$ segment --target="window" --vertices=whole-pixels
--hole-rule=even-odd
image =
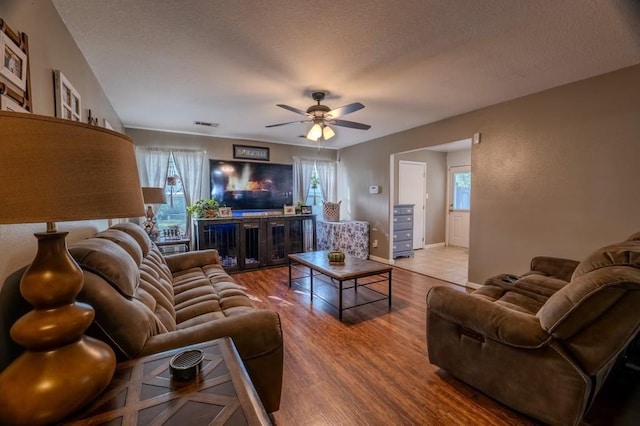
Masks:
[[[157,225],[160,231],[160,236],[176,236],[175,231],[180,235],[185,235],[187,223],[186,204],[182,180],[178,174],[175,165],[173,155],[170,155],[165,191],[167,203],[159,206],[156,213]]]
[[[453,172],[453,210],[470,210],[470,201],[471,179],[471,172]]]
[[[317,215],[322,213],[322,209],[323,199],[322,192],[320,187],[316,168],[314,163],[312,174],[309,184],[305,205],[312,206],[312,213]]]

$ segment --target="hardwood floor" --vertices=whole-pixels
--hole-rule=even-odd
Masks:
[[[535,425],[539,424],[485,396],[429,363],[426,348],[426,293],[432,286],[445,285],[465,292],[465,288],[394,267],[392,312],[388,312],[387,302],[383,301],[345,311],[342,322],[338,322],[336,309],[316,298],[311,303],[305,278],[289,290],[287,267],[234,274],[236,281],[248,288],[256,307],[271,308],[280,313],[285,343],[284,380],[280,410],[272,414],[276,425]],[[614,405],[621,398],[608,396],[603,403],[596,401],[584,425],[639,424],[628,421],[640,419],[638,409],[626,410],[624,417]],[[633,386],[637,387],[637,380],[632,380]]]

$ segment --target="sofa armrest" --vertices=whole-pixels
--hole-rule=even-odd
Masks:
[[[214,249],[207,249],[209,250],[204,250],[181,253],[164,256],[166,262],[171,272],[173,273],[197,267],[201,267],[213,264],[220,264],[220,261],[218,251]]]
[[[532,258],[530,270],[532,271],[539,272],[547,276],[557,278],[561,280],[569,282],[576,267],[578,266],[579,262],[574,260],[559,258],[544,256],[539,256]]]
[[[526,348],[540,348],[551,338],[541,327],[537,316],[516,311],[478,296],[443,286],[431,288],[427,295],[427,311],[474,333],[478,333],[486,338],[515,347]]]

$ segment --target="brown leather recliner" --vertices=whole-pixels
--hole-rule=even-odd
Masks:
[[[183,253],[164,257],[139,225],[124,222],[70,246],[69,251],[84,271],[84,285],[77,299],[91,305],[95,310],[95,320],[86,333],[108,343],[120,359],[129,359],[227,336],[231,337],[259,396],[267,412],[278,411],[281,396],[283,365],[283,344],[280,318],[276,311],[254,308],[244,287],[240,287],[222,268],[217,251],[209,250]],[[5,366],[22,351],[8,339],[8,329],[19,316],[32,308],[19,296],[17,280],[5,282],[0,295],[2,309],[0,342],[2,362]],[[22,303],[21,309],[14,308]]]
[[[532,271],[521,277],[502,275],[491,278],[480,288],[469,294],[446,287],[434,287],[427,294],[427,341],[429,360],[459,379],[512,408],[549,424],[575,425],[581,420],[618,358],[640,330],[640,242],[637,233],[623,242],[600,248],[581,262],[539,257],[532,262]]]

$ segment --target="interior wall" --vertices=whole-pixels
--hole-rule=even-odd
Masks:
[[[446,163],[447,171],[450,167],[459,166],[471,166],[471,149],[466,150],[461,150],[448,152],[446,158]]]
[[[637,214],[640,209],[640,168],[636,165],[640,154],[638,139],[640,132],[640,97],[632,95],[640,91],[640,64],[559,87],[339,150],[342,193],[363,193],[372,182],[363,169],[374,169],[383,186],[389,184],[389,157],[392,152],[406,151],[432,145],[463,139],[477,132],[481,132],[481,143],[472,147],[472,206],[469,263],[469,282],[481,283],[490,276],[502,272],[521,273],[527,271],[532,256],[547,255],[580,259],[600,246],[623,239],[640,229],[640,219]],[[360,218],[377,224],[378,235],[372,236],[381,242],[376,256],[389,258],[389,196],[387,192],[365,204],[352,197],[344,197],[348,209],[356,209]]]
[[[105,117],[116,130],[123,130],[122,124],[105,95],[98,81],[50,1],[1,0],[0,5],[0,17],[14,30],[26,33],[29,38],[29,57],[33,107],[33,112],[40,115],[55,116],[55,108],[53,82],[53,70],[59,68],[81,95],[83,110],[83,117],[87,117],[87,109],[91,107],[93,115],[100,118],[100,125]],[[45,224],[26,224],[24,225],[0,225],[0,286],[10,274],[32,261],[36,251],[36,241],[33,232],[44,232],[46,228]],[[70,231],[66,242],[71,243],[91,235],[107,226],[107,220],[101,221],[68,222],[57,224],[60,231]]]
[[[394,175],[394,182],[399,183],[399,161],[413,161],[426,163],[427,176],[426,179],[426,192],[429,198],[424,201],[426,207],[424,228],[425,230],[425,245],[440,243],[445,242],[446,212],[446,187],[447,167],[446,165],[447,153],[443,152],[431,151],[423,149],[404,153],[395,154]],[[394,191],[394,204],[398,202],[398,190]]]
[[[193,149],[206,151],[203,177],[202,198],[208,197],[209,185],[209,170],[208,159],[227,160],[233,160],[233,144],[265,147],[269,148],[270,163],[293,164],[293,157],[300,157],[310,159],[319,159],[336,161],[338,151],[330,149],[321,149],[290,145],[224,138],[209,136],[196,135],[127,128],[124,132],[133,139],[135,145],[140,146]]]

